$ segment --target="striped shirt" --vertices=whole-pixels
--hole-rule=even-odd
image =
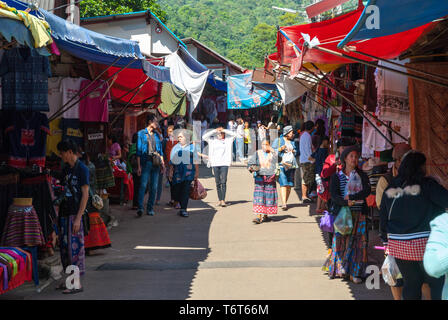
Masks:
[[[344,198],[346,194],[345,193],[346,186],[348,182],[349,177],[347,176],[342,171],[339,173],[340,187],[341,196],[342,194]],[[363,207],[363,204],[354,204],[351,208],[350,206],[351,211],[362,211]]]

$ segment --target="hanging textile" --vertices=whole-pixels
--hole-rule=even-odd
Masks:
[[[308,89],[302,85],[298,81],[292,80],[287,76],[282,74],[278,76],[276,82],[277,88],[280,94],[285,105],[287,105],[293,102],[304,94]]]
[[[2,59],[0,63],[0,76],[2,79],[2,106],[3,110],[23,111],[49,111],[48,98],[48,77],[51,76],[50,65],[48,57],[39,55],[36,51],[36,49],[24,48],[15,48],[5,51]]]
[[[252,73],[246,73],[228,77],[228,90],[227,99],[228,109],[246,109],[255,108],[279,102],[281,101],[276,85],[271,85],[252,82]],[[257,84],[257,86],[252,85]]]
[[[10,43],[15,40],[19,44],[30,48],[34,48],[34,40],[30,31],[24,26],[22,22],[2,17],[0,14],[0,35],[4,37]],[[50,56],[51,54],[45,45],[44,47],[36,48],[35,49],[37,53],[43,56]],[[53,41],[52,45],[55,43]]]
[[[8,164],[13,167],[20,168],[24,168],[28,166],[36,165],[41,167],[45,167],[46,144],[47,134],[49,134],[49,125],[46,115],[38,112],[33,112],[29,114],[22,112],[9,113],[6,123],[8,124],[5,130],[5,135],[7,140],[9,153]]]
[[[209,75],[209,70],[205,71],[201,73],[197,73],[190,69],[180,57],[176,51],[166,57],[165,66],[170,68],[170,74],[171,82],[177,87],[182,90],[186,92],[192,101],[193,105],[191,112],[197,107]]]
[[[178,115],[185,116],[186,112],[186,94],[184,91],[180,90],[175,86],[171,84],[167,83],[163,83],[161,93],[161,102],[158,108],[161,114],[166,117],[173,115]]]
[[[49,24],[44,20],[38,18],[26,12],[10,7],[4,2],[0,1],[0,17],[4,17],[21,21],[25,26],[30,31],[32,35],[34,40],[33,44],[35,48],[39,48],[51,44],[53,41],[51,36],[51,32]]]
[[[80,101],[79,113],[79,117],[80,121],[87,122],[109,122],[109,112],[108,108],[109,102],[111,98],[108,84],[104,81],[98,80],[92,83],[93,82],[89,80],[85,80],[81,82],[80,91],[85,90],[80,94],[80,98],[85,98]],[[87,88],[87,90],[83,89]]]
[[[378,118],[384,121],[389,121],[409,123],[410,120],[408,92],[408,79],[406,76],[378,68],[376,72],[377,96],[378,96],[377,107]],[[409,59],[401,61],[394,61],[403,65],[409,61]],[[406,71],[406,67],[398,68],[401,71]],[[378,65],[386,65],[388,64],[380,61]]]

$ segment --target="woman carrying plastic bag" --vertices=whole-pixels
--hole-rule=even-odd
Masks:
[[[331,213],[337,214],[334,225],[335,231],[333,238],[331,252],[324,266],[324,270],[327,270],[330,278],[340,277],[343,278],[349,278],[355,283],[361,283],[365,275],[365,269],[367,266],[367,255],[366,218],[367,208],[364,200],[370,195],[371,190],[368,176],[358,168],[359,152],[357,146],[350,146],[344,150],[341,156],[342,170],[332,176],[331,180],[330,189],[332,204]]]

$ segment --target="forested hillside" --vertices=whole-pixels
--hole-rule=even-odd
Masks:
[[[276,26],[304,23],[304,19],[301,15],[288,13],[278,10],[272,9],[272,6],[293,9],[299,9],[309,4],[310,0],[189,0],[157,0],[161,7],[167,14],[167,26],[180,37],[193,37],[237,63],[248,68],[259,67],[263,66],[265,54],[275,52]]]
[[[311,0],[100,0],[85,0],[80,3],[81,17],[88,17],[139,11],[150,9],[176,34],[181,38],[192,37],[198,40],[242,66],[247,68],[262,67],[264,63],[264,58],[266,54],[275,52],[276,32],[276,26],[284,26],[305,23],[305,12],[304,8],[312,2]],[[272,6],[297,10],[301,10],[302,14],[294,14],[274,9]],[[344,4],[343,9],[355,6],[359,0],[351,0]]]

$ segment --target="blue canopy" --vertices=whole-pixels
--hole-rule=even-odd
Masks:
[[[228,85],[228,92],[227,99],[228,109],[249,109],[268,105],[281,101],[280,95],[275,84],[269,84],[254,82],[251,81],[252,77],[252,73],[246,73],[244,74],[230,76],[227,83]]]
[[[52,35],[57,45],[64,50],[79,58],[86,60],[103,64],[110,65],[120,56],[120,60],[114,66],[121,67],[126,66],[130,61],[136,59],[128,68],[143,68],[140,59],[144,59],[141,53],[138,42],[109,36],[89,30],[71,23],[53,14],[42,9],[38,11],[32,11],[29,13],[39,16],[43,16],[49,24],[52,31]],[[27,4],[17,0],[3,0],[6,4],[19,10],[25,10],[29,7]]]
[[[386,36],[402,32],[422,26],[434,20],[448,15],[448,0],[369,0],[357,23],[346,37],[338,44],[338,48],[342,48],[346,44],[351,41],[368,39]],[[379,29],[368,29],[366,25],[367,19],[376,11],[370,11],[369,6],[376,6],[379,10],[379,17],[376,18],[379,23]]]
[[[0,17],[0,34],[9,42],[11,42],[13,37],[20,45],[25,45],[36,50],[40,55],[47,56],[51,56],[51,54],[46,47],[38,48],[34,48],[34,40],[30,30],[26,28],[23,22],[16,20],[3,17]]]

